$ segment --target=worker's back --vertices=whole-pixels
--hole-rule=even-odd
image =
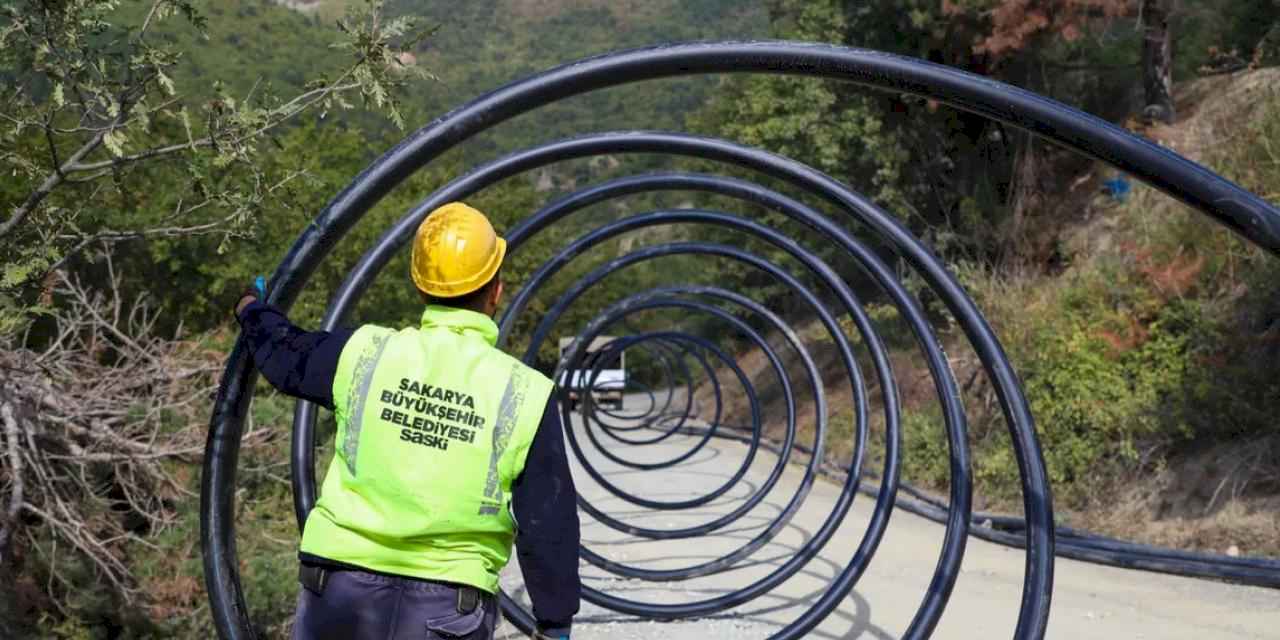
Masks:
[[[325,479],[320,498],[306,523],[301,552],[381,572],[471,585],[491,592],[497,587],[497,574],[509,558],[515,528],[509,509],[511,483],[521,472],[552,388],[550,380],[493,347],[498,331],[491,318],[473,311],[430,305],[424,314],[422,328],[397,331],[369,325],[355,331],[340,357],[332,391],[337,421],[336,454]]]
[[[549,379],[494,348],[499,333],[493,318],[502,296],[501,268],[507,245],[482,213],[457,201],[439,207],[423,220],[413,242],[410,275],[426,306],[420,328],[397,331],[375,326],[307,332],[292,324],[280,310],[260,301],[268,295],[263,277],[234,306],[256,368],[279,391],[333,409],[337,422],[335,453],[316,504],[305,523],[299,561],[299,596],[294,628],[295,640],[371,640],[395,637],[493,639],[498,611],[498,574],[516,547],[540,638],[568,639],[579,604],[579,525],[574,488]]]

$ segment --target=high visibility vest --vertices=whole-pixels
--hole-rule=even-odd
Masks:
[[[420,329],[395,330],[368,325],[355,331],[341,353],[333,387],[336,423],[335,452],[318,499],[305,524],[301,547],[302,552],[380,572],[470,585],[492,593],[497,590],[498,574],[509,560],[516,527],[510,511],[510,485],[521,472],[552,388],[551,380],[494,347],[499,329],[491,318],[472,311],[428,305]]]

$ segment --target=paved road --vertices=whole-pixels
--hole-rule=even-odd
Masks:
[[[1280,638],[1280,591],[1126,570],[1058,559],[1049,639],[1117,638],[1186,640]],[[820,556],[775,591],[727,613],[703,619],[663,622],[634,619],[586,603],[576,623],[574,638],[696,640],[766,638],[806,610],[853,555],[865,528],[873,500],[859,495],[852,512]],[[844,604],[807,637],[828,639],[900,637],[913,617],[932,575],[943,533],[942,526],[898,510],[870,566]],[[971,538],[957,585],[933,638],[1012,638],[1023,578],[1023,552]],[[727,593],[764,575],[785,561],[820,527],[838,495],[838,485],[819,480],[791,524],[740,569],[679,583],[649,583],[619,578],[584,563],[584,583],[613,595],[655,603],[689,602]],[[783,507],[801,481],[801,468],[793,465],[764,502],[736,524],[711,537],[663,542],[643,541],[620,534],[584,515],[583,537],[585,545],[612,560],[649,568],[677,568],[715,559],[754,537]],[[638,471],[610,462],[584,444],[597,467],[617,486],[651,499],[678,500],[705,494],[726,481],[743,461],[745,445],[715,439],[694,456],[675,467],[659,471]],[[627,503],[601,488],[575,463],[575,477],[580,493],[611,515],[642,527],[675,528],[708,521],[742,503],[765,479],[776,458],[766,452],[755,460],[744,481],[709,506],[684,512],[655,512]],[[613,451],[637,462],[654,462],[687,451],[694,439],[680,435],[649,447],[622,447],[612,440]],[[505,588],[525,600],[514,562],[504,577]],[[518,638],[507,624],[498,638]]]

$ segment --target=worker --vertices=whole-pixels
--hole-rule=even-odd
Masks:
[[[494,347],[499,333],[493,317],[504,291],[500,271],[507,247],[482,212],[456,201],[436,209],[420,224],[412,245],[411,277],[426,304],[420,327],[398,330],[368,324],[354,330],[304,331],[291,324],[282,312],[266,303],[262,282],[239,298],[234,311],[257,369],[278,391],[328,407],[336,417],[335,454],[305,525],[300,548],[300,588],[295,625],[295,639],[494,638],[499,574],[515,547],[538,626],[538,639],[567,639],[579,604],[579,521],[552,381]]]

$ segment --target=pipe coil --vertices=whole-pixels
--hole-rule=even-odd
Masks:
[[[332,298],[321,327],[331,330],[343,322],[375,277],[408,242],[426,213],[447,202],[469,198],[497,182],[559,162],[607,155],[662,154],[719,163],[805,194],[803,199],[743,178],[687,172],[638,174],[591,185],[545,205],[506,233],[509,255],[579,210],[638,194],[688,190],[713,195],[743,210],[765,210],[826,243],[817,248],[749,216],[723,210],[659,209],[625,215],[571,238],[522,285],[500,318],[501,344],[509,346],[517,319],[565,268],[603,243],[650,228],[694,227],[733,233],[773,252],[765,257],[736,244],[694,238],[640,246],[594,267],[566,287],[536,322],[521,355],[531,365],[565,313],[608,278],[650,261],[684,255],[734,263],[767,279],[800,307],[783,314],[741,293],[706,284],[668,283],[612,301],[579,329],[555,372],[586,370],[588,389],[597,385],[604,362],[627,351],[652,361],[652,379],[629,381],[628,392],[644,406],[623,411],[600,406],[588,392],[576,409],[561,397],[569,447],[586,475],[617,500],[646,510],[678,512],[712,504],[737,486],[762,452],[776,455],[765,479],[736,507],[708,522],[676,529],[636,526],[581,497],[579,507],[598,522],[627,535],[650,540],[692,539],[724,530],[754,510],[775,490],[796,451],[806,456],[803,478],[773,519],[739,547],[712,560],[670,570],[619,563],[585,547],[581,558],[605,572],[632,579],[667,583],[718,574],[741,565],[782,531],[803,504],[823,466],[829,428],[828,388],[814,356],[786,317],[801,313],[816,320],[838,357],[853,409],[852,454],[838,465],[841,489],[820,527],[793,556],[750,584],[707,599],[660,605],[584,587],[584,599],[617,612],[658,620],[700,617],[730,610],[769,592],[804,568],[832,538],[860,492],[876,500],[857,549],[807,609],[769,638],[801,639],[842,603],[871,562],[896,506],[946,525],[935,571],[904,637],[929,638],[955,584],[969,534],[1025,549],[1025,573],[1015,639],[1043,639],[1049,614],[1055,554],[1111,564],[1280,586],[1280,563],[1163,550],[1054,527],[1050,488],[1032,416],[1012,366],[985,318],[944,263],[891,214],[830,176],[790,159],[728,141],[668,132],[626,131],[583,135],[518,151],[476,167],[436,190],[389,228],[355,265]],[[733,72],[787,74],[850,81],[876,89],[915,94],[1003,122],[1115,166],[1185,202],[1272,253],[1280,254],[1280,210],[1199,165],[1094,117],[1027,91],[932,63],[871,51],[793,42],[677,43],[586,58],[507,85],[451,111],[412,134],[369,166],[329,203],[295,243],[272,277],[269,302],[287,310],[332,248],[391,189],[444,153],[489,128],[557,100],[621,84],[683,75]],[[242,340],[229,356],[211,419],[202,479],[201,516],[206,586],[220,638],[252,639],[235,549],[234,503],[239,442],[256,375]],[[931,317],[888,256],[908,266],[965,334],[1000,402],[1019,470],[1024,519],[974,513],[965,408]],[[950,491],[945,503],[901,483],[902,408],[886,341],[862,300],[868,290],[891,302],[928,370],[943,418],[950,468]],[[744,457],[720,486],[695,497],[665,501],[628,491],[595,466],[593,455],[636,472],[659,474],[693,457],[715,438],[745,443]],[[786,425],[780,437],[766,435],[762,395],[722,343],[679,328],[635,330],[640,318],[656,313],[700,318],[761,353],[775,382]],[[299,401],[293,425],[292,462],[295,515],[300,529],[315,501],[315,405]],[[748,426],[725,424],[726,394],[740,392],[751,412]],[[881,468],[866,469],[873,414],[883,424]],[[654,444],[692,443],[676,456],[655,462],[632,454]],[[502,611],[522,631],[533,629],[533,615],[503,593]],[[619,336],[589,363],[587,344],[613,333]],[[713,411],[700,413],[694,389],[709,389]],[[792,379],[788,363],[798,361],[801,374]],[[814,415],[799,411],[806,397]]]

